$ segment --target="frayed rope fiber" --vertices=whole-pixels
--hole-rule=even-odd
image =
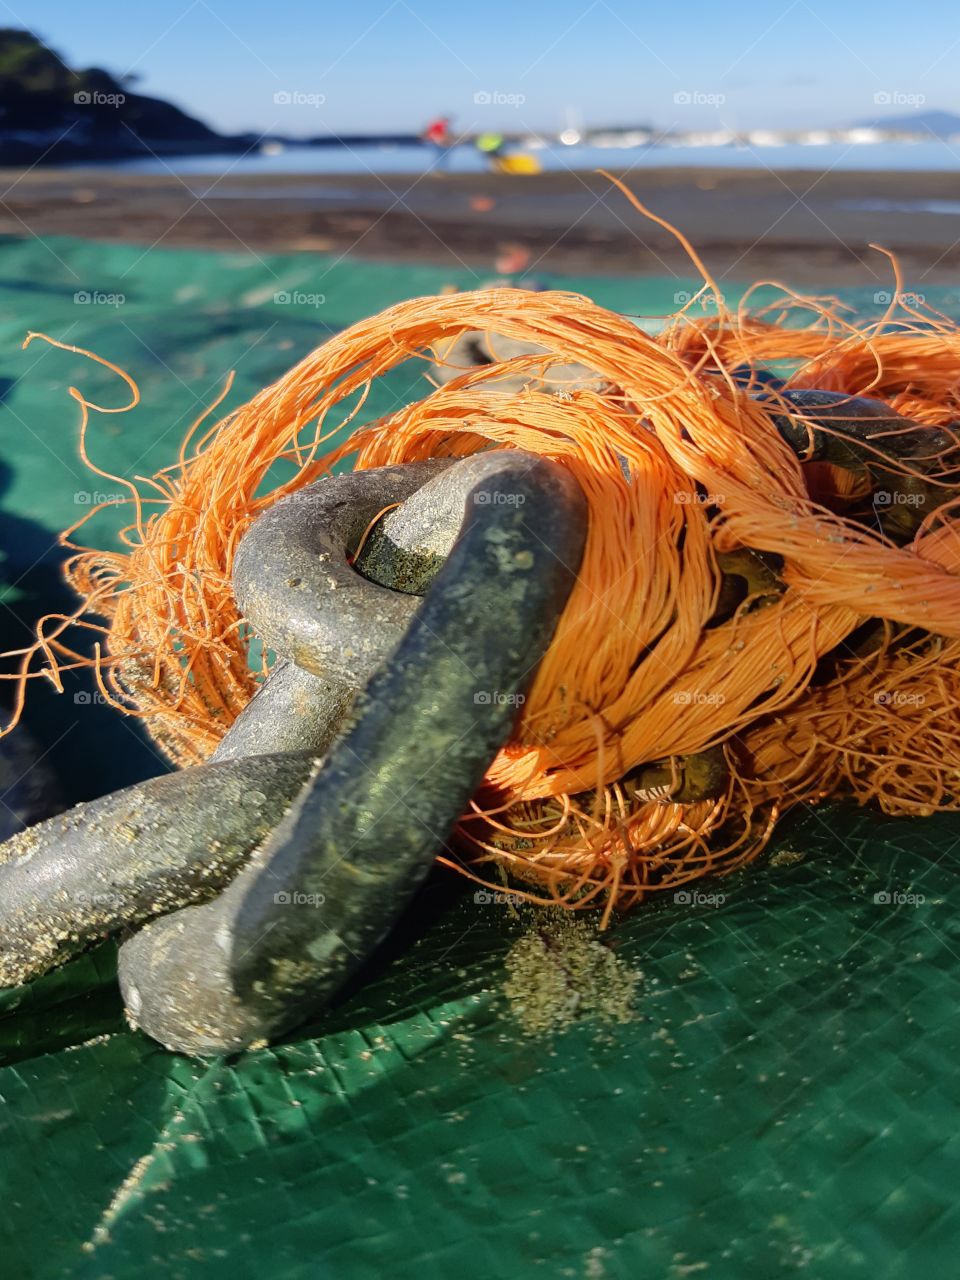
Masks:
[[[898,815],[956,810],[960,774],[960,527],[952,478],[960,463],[952,426],[960,417],[960,331],[944,316],[895,298],[882,320],[858,326],[837,303],[782,292],[775,309],[729,311],[693,250],[713,304],[708,316],[695,298],[654,337],[579,294],[496,289],[406,301],[341,332],[203,435],[197,422],[174,464],[139,486],[126,480],[134,516],[120,552],[75,548],[66,572],[84,602],[74,615],[44,618],[35,645],[15,656],[20,709],[28,679],[92,663],[104,694],[123,712],[138,715],[169,758],[182,766],[205,759],[259,686],[229,577],[235,548],[253,519],[276,500],[350,460],[358,469],[513,446],[554,458],[575,476],[590,503],[590,529],[580,575],[509,744],[496,758],[443,860],[484,882],[502,883],[496,863],[520,892],[537,901],[619,909],[708,873],[731,871],[759,853],[785,808],[842,794]],[[848,471],[823,463],[807,463],[785,442],[770,413],[791,411],[775,389],[761,402],[741,370],[758,374],[771,361],[790,363],[789,388],[813,387],[878,398],[912,420],[919,453],[933,427],[951,442],[923,479],[943,491],[901,546],[856,512],[869,503]],[[418,401],[346,433],[330,411],[352,401],[348,423],[360,416],[373,382],[409,358],[428,359],[460,334],[477,330],[537,345],[545,351],[465,371]],[[723,616],[724,557],[748,548],[776,567],[776,590],[760,586]],[[711,754],[722,761],[722,784],[704,797],[677,798],[685,761]],[[556,393],[542,386],[553,365],[587,365],[598,381]],[[71,625],[98,634],[93,659],[67,645]],[[292,478],[265,491],[269,469],[282,458],[296,469]],[[83,458],[89,413],[104,410],[71,389],[82,410]],[[522,374],[529,382],[519,391],[496,390],[497,380]],[[642,784],[652,768],[667,778],[657,791]]]

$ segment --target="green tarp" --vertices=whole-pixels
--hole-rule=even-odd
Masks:
[[[504,998],[504,957],[527,923],[449,876],[436,877],[363,983],[314,1024],[273,1048],[207,1066],[169,1054],[123,1026],[110,945],[27,987],[0,994],[0,1256],[10,1277],[368,1277],[538,1277],[748,1280],[795,1274],[849,1280],[953,1274],[960,1227],[957,1051],[960,1046],[960,928],[954,908],[960,820],[893,821],[842,805],[793,815],[773,847],[786,855],[704,888],[723,902],[642,907],[608,934],[619,958],[644,974],[628,1024],[581,1023],[546,1040],[525,1036]],[[134,414],[97,420],[89,449],[103,468],[121,475],[147,474],[170,461],[188,424],[236,366],[235,405],[332,332],[390,302],[473,277],[302,256],[220,255],[28,240],[0,244],[0,386],[5,403],[2,457],[10,470],[0,523],[4,560],[3,647],[23,640],[23,620],[61,598],[49,539],[110,485],[78,464],[70,381],[107,405],[124,400],[115,377],[60,351],[17,347],[27,328],[96,350],[137,376],[145,402]],[[72,802],[164,768],[130,722],[82,697],[91,687],[72,681],[63,697],[39,689],[27,717]],[[620,310],[643,315],[673,310],[677,281],[561,280]],[[417,392],[415,371],[399,371],[370,411]],[[276,293],[324,295],[324,303],[275,301]],[[124,295],[123,304],[73,299],[81,294]]]

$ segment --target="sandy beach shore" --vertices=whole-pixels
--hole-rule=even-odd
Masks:
[[[144,244],[262,250],[307,250],[489,270],[503,244],[519,244],[530,250],[530,270],[689,276],[689,260],[667,230],[645,219],[598,173],[546,173],[537,176],[485,175],[153,175],[94,168],[0,171],[0,234],[15,236],[63,234]],[[955,176],[949,173],[787,172],[664,168],[635,171],[625,176],[633,191],[658,214],[684,230],[718,279],[747,280],[777,276],[792,285],[888,285],[891,275],[885,258],[868,248],[874,242],[898,253],[912,288],[960,281],[960,211]]]

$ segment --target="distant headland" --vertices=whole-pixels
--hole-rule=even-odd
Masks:
[[[131,77],[120,81],[101,67],[74,71],[29,31],[0,28],[0,165],[64,164],[79,160],[110,160],[147,154],[181,154],[246,150],[258,143],[257,135],[223,136],[169,102],[135,93]]]

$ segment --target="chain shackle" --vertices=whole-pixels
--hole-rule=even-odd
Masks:
[[[278,503],[251,526],[237,551],[234,579],[238,602],[257,634],[280,655],[274,670],[207,763],[127,789],[24,832],[0,848],[0,981],[24,981],[115,929],[141,927],[120,948],[120,981],[130,1020],[169,1048],[200,1055],[232,1052],[289,1031],[330,999],[390,929],[424,876],[516,720],[517,706],[547,648],[579,567],[588,521],[581,489],[560,465],[519,451],[501,451],[328,478]],[[357,544],[375,516],[396,502],[355,560]]]

